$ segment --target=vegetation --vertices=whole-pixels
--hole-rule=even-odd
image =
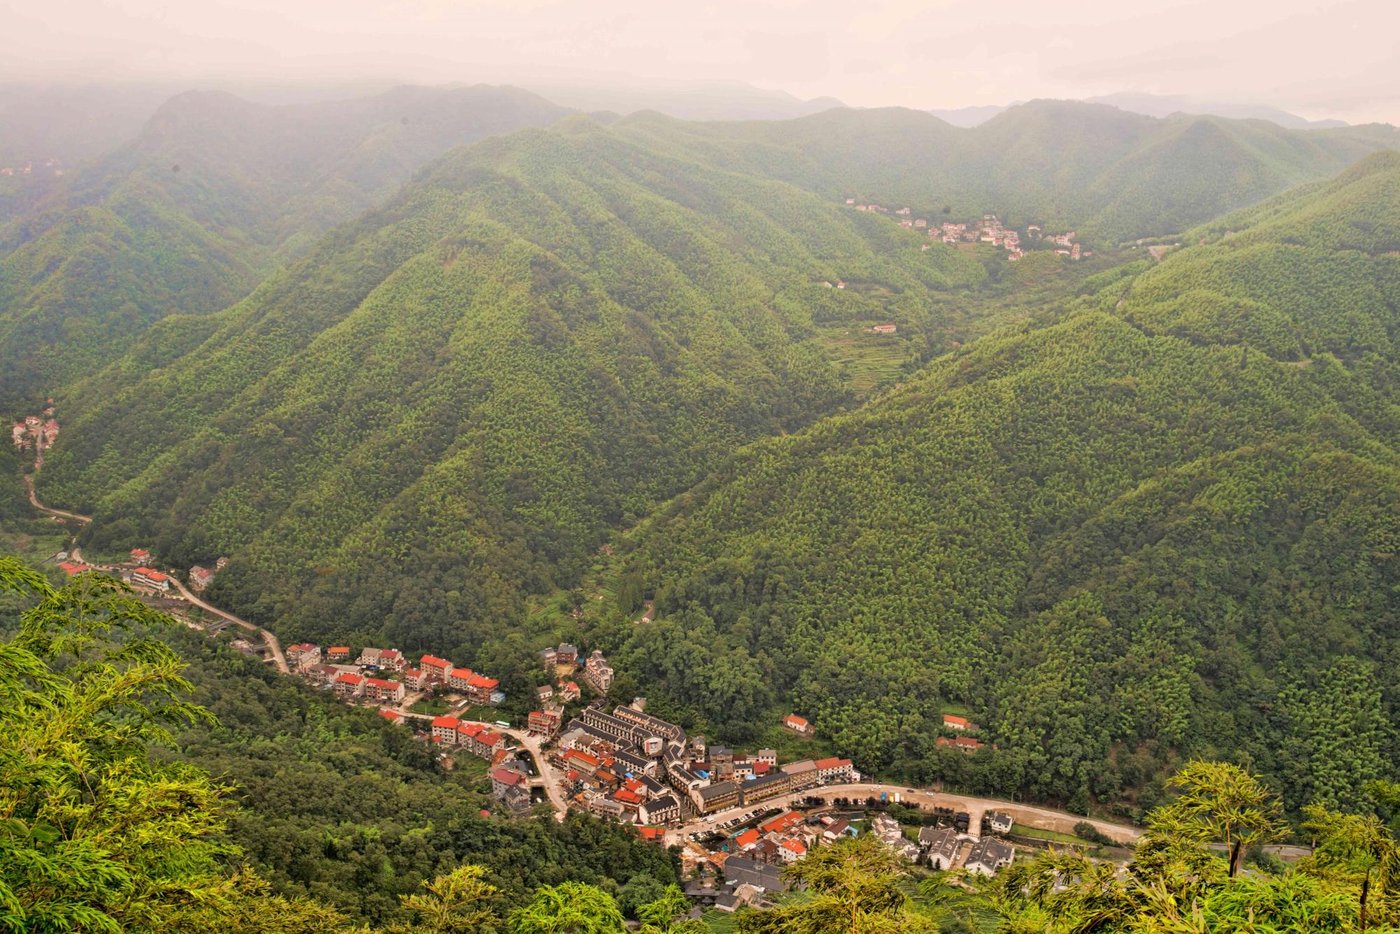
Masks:
[[[184,93],[163,105],[134,140],[64,180],[34,204],[0,214],[0,371],[5,372],[0,408],[27,401],[116,358],[150,325],[170,314],[200,315],[220,309],[242,297],[281,261],[302,253],[317,235],[380,202],[422,165],[451,148],[496,133],[549,123],[567,111],[517,89],[477,87],[454,89],[401,88],[363,99],[296,106],[259,106],[222,93]]]
[[[1183,757],[1236,751],[1281,783],[1292,814],[1306,802],[1354,808],[1361,784],[1396,770],[1395,632],[1400,492],[1400,380],[1395,369],[1394,242],[1400,234],[1400,163],[1382,156],[1308,195],[1228,223],[1236,234],[1178,251],[1150,270],[1105,276],[1064,315],[1006,328],[946,357],[861,410],[740,452],[626,539],[621,567],[655,587],[657,620],[598,631],[618,667],[661,713],[741,741],[791,707],[810,715],[821,733],[865,768],[976,790],[1054,799],[1082,812],[1098,801],[1141,816],[1162,797],[1164,776]],[[1271,320],[1308,340],[1310,367],[1245,331],[1227,334],[1210,311],[1250,302],[1247,321]],[[943,709],[963,705],[995,746],[972,756],[937,745]],[[1187,296],[1198,305],[1191,334],[1179,334],[1153,311]],[[1260,265],[1258,251],[1292,252],[1289,260]]]

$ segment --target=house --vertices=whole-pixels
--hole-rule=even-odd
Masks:
[[[733,848],[732,852],[741,852],[752,847],[758,843],[761,838],[759,830],[755,828],[750,828],[732,839]]]
[[[611,685],[614,675],[613,669],[599,650],[594,650],[590,655],[585,664],[582,676],[583,681],[600,694],[606,694]]]
[[[710,814],[738,804],[740,799],[740,788],[734,782],[723,781],[700,787],[692,791],[692,800],[697,810],[702,814]]]
[[[789,810],[759,824],[759,829],[766,834],[784,835],[803,824],[804,818],[800,812]]]
[[[405,668],[406,660],[402,653],[394,649],[389,649],[380,651],[378,664],[382,668],[387,668],[396,671],[401,671]]]
[[[961,716],[949,714],[943,714],[942,721],[944,728],[962,732],[977,732],[978,727],[970,722],[967,718]]]
[[[578,685],[572,681],[568,681],[563,683],[557,692],[561,700],[565,703],[576,701],[581,697],[581,691]]]
[[[799,760],[801,761],[786,764],[781,767],[781,771],[789,776],[793,791],[803,791],[819,784],[821,777],[814,761],[810,760]]]
[[[521,772],[511,767],[499,766],[490,771],[489,775],[492,787],[492,795],[504,804],[513,814],[522,815],[528,812],[531,805],[528,778]]]
[[[639,816],[646,824],[663,824],[680,820],[681,816],[680,804],[674,795],[667,794],[660,797],[649,800],[639,808]]]
[[[344,699],[356,697],[363,691],[366,679],[362,675],[351,672],[344,672],[337,676],[334,682],[334,691],[337,697]]]
[[[989,811],[984,814],[983,820],[985,827],[994,833],[1004,835],[1010,833],[1014,825],[1014,820],[1010,814],[997,811]]]
[[[821,835],[824,840],[831,842],[838,840],[843,836],[855,837],[858,833],[857,829],[844,818],[839,818],[832,821],[823,831]]]
[[[793,732],[803,735],[810,735],[813,731],[811,724],[806,718],[793,714],[788,714],[783,718],[782,725],[787,729]]]
[[[439,716],[432,719],[431,731],[434,738],[446,743],[456,744],[458,740],[458,730],[460,722],[455,716]]]
[[[1002,868],[1011,864],[1014,859],[1014,848],[1002,841],[989,837],[984,837],[974,845],[964,865],[968,872],[990,877],[994,875]]]
[[[484,729],[473,736],[469,736],[466,746],[474,753],[483,758],[489,758],[497,751],[504,748],[506,744],[506,737],[497,731]]]
[[[527,727],[529,732],[546,736],[551,736],[558,731],[561,721],[561,717],[558,711],[542,711],[536,710],[529,713],[527,719]]]
[[[365,694],[367,698],[380,702],[395,703],[401,703],[405,695],[405,685],[401,682],[378,678],[367,678],[365,685]]]
[[[310,643],[300,643],[288,647],[285,651],[285,658],[291,666],[300,669],[307,669],[319,664],[321,660],[321,651],[318,645]]]
[[[796,837],[791,837],[782,840],[778,845],[778,853],[780,860],[784,863],[790,863],[795,862],[805,857],[808,849],[806,843]]]
[[[403,679],[406,686],[409,690],[419,691],[429,686],[423,671],[418,668],[408,668],[403,673]]]
[[[935,740],[936,746],[955,748],[967,754],[973,754],[985,746],[982,742],[971,737],[961,736],[955,738],[939,737]]]
[[[854,770],[851,760],[834,757],[830,757],[815,761],[820,780],[823,784],[846,783],[859,781],[859,773]]]
[[[402,714],[393,710],[381,709],[378,714],[391,723],[402,723],[404,718]]]
[[[866,329],[868,333],[880,335],[888,335],[897,333],[897,325],[893,323],[880,323]]]
[[[536,688],[537,701],[541,704],[549,704],[554,698],[554,689],[552,685],[543,685]]]
[[[925,858],[933,870],[938,871],[950,869],[954,864],[960,844],[959,835],[952,827],[922,827],[919,834],[919,845],[923,848]]]
[[[67,576],[72,577],[89,569],[85,564],[68,561],[63,561],[58,566]]]
[[[371,666],[384,667],[384,662],[380,661],[385,652],[390,650],[385,650],[375,647],[365,647],[359,656],[356,660],[356,664],[362,666]]]
[[[467,680],[466,693],[473,703],[481,705],[493,705],[500,702],[496,696],[500,681],[473,672]]]
[[[130,563],[138,565],[145,565],[149,563],[151,559],[151,555],[149,551],[143,548],[133,548],[130,552]]]
[[[168,575],[148,567],[142,566],[134,569],[131,573],[131,582],[133,586],[146,587],[164,592],[170,591],[170,580]]]
[[[427,683],[446,684],[448,680],[448,676],[454,666],[448,660],[428,654],[421,656],[419,667]]]
[[[327,660],[331,662],[346,661],[351,657],[351,648],[348,646],[333,646],[328,648],[326,654]]]
[[[746,807],[787,793],[792,790],[791,777],[787,774],[780,771],[775,771],[767,775],[744,782],[741,786],[742,802]]]
[[[188,578],[192,589],[197,592],[202,592],[209,584],[212,580],[215,572],[198,564],[190,568],[188,574]]]
[[[730,856],[724,863],[722,869],[727,885],[737,888],[744,885],[748,885],[765,892],[776,893],[786,891],[788,886],[779,867],[763,864],[753,859],[742,856]]]
[[[556,657],[555,661],[557,666],[573,666],[577,664],[578,654],[577,647],[571,644],[565,643],[561,643],[556,650]]]
[[[771,768],[777,767],[777,754],[776,750],[769,748],[759,749],[754,758],[755,763],[765,764]]]

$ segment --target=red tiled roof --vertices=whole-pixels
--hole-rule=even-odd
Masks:
[[[969,721],[964,717],[945,713],[942,717],[942,721],[945,726],[966,728],[970,725]]]
[[[837,757],[829,757],[815,761],[815,765],[819,770],[839,767],[843,760]]]
[[[460,722],[456,717],[444,715],[433,718],[432,725],[435,728],[445,728],[458,729]]]
[[[87,566],[79,563],[64,561],[57,566],[68,576],[74,576],[87,570]]]
[[[499,767],[492,770],[490,777],[492,781],[498,782],[509,785],[516,785],[525,781],[525,776],[520,773],[510,769]]]
[[[378,715],[392,722],[399,722],[402,718],[402,714],[392,710],[380,710]]]
[[[459,733],[464,733],[469,736],[474,738],[479,736],[486,729],[483,725],[476,723],[462,723],[458,728]]]
[[[790,838],[782,841],[781,846],[798,855],[802,855],[807,851],[807,847],[802,841]]]
[[[367,682],[368,684],[380,689],[393,689],[399,682],[378,678],[369,678]]]
[[[742,848],[757,842],[761,836],[760,832],[756,829],[751,828],[738,836],[734,841],[736,845]]]
[[[350,647],[346,646],[333,646],[328,649],[329,653],[342,654],[350,654]]]
[[[790,714],[784,717],[784,722],[794,726],[807,726],[809,724],[806,718],[794,714]]]
[[[642,838],[649,841],[660,840],[664,839],[665,831],[663,827],[656,826],[642,825],[638,829]]]
[[[642,796],[633,791],[623,789],[616,792],[613,796],[616,800],[625,804],[638,805],[644,802]]]
[[[499,684],[498,679],[489,678],[469,671],[467,679],[469,687],[494,690]]]
[[[431,668],[452,669],[452,663],[445,659],[431,655],[427,654],[422,656],[420,663],[422,668]]]
[[[489,748],[494,746],[503,740],[503,736],[495,731],[488,730],[484,730],[475,737],[476,741]]]
[[[343,672],[336,679],[337,683],[357,685],[361,684],[365,679],[361,675],[351,672]]]

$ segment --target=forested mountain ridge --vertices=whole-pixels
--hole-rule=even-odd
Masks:
[[[1265,121],[1182,115],[1159,119],[1096,104],[1041,100],[1015,106],[976,127],[958,129],[925,112],[892,108],[861,111],[840,109],[781,123],[686,124],[650,114],[629,118],[638,131],[681,137],[716,162],[783,179],[834,198],[872,200],[889,207],[907,206],[932,218],[968,218],[992,211],[1014,225],[1048,224],[1057,229],[1077,228],[1086,238],[1102,243],[1173,234],[1301,183],[1331,176],[1375,150],[1400,147],[1400,130],[1382,125],[1315,131],[1288,130]]]
[[[656,622],[614,631],[620,661],[659,712],[740,735],[777,709],[798,708],[857,761],[912,776],[1072,802],[1154,800],[1153,778],[1180,754],[1246,755],[1285,789],[1287,801],[1350,805],[1360,780],[1394,773],[1397,761],[1400,559],[1400,392],[1394,343],[1400,326],[1400,158],[1382,153],[1329,182],[1199,230],[1207,242],[1176,252],[1154,267],[1127,266],[1063,319],[1011,327],[970,344],[865,408],[744,450],[629,535],[628,573],[656,585]],[[968,709],[997,748],[971,757],[937,746],[940,709]],[[725,691],[708,689],[723,672]]]
[[[753,438],[798,427],[852,399],[827,337],[881,321],[898,321],[914,359],[944,345],[950,322],[934,300],[943,290],[976,286],[987,274],[978,259],[898,228],[787,185],[709,168],[681,152],[650,146],[583,117],[554,127],[491,140],[436,162],[385,207],[331,234],[303,260],[224,313],[163,321],[125,360],[66,395],[65,445],[50,453],[39,485],[54,501],[90,503],[98,514],[88,546],[117,548],[140,538],[177,566],[230,553],[215,596],[257,619],[276,620],[283,638],[336,634],[397,644],[510,655],[501,621],[520,619],[523,594],[569,583],[608,531],[700,479],[708,465]]]
[[[569,111],[519,89],[481,86],[461,89],[401,88],[368,98],[303,105],[261,106],[224,93],[194,92],[177,96],[161,107],[132,142],[68,177],[41,202],[0,221],[0,366],[8,373],[0,403],[47,391],[70,378],[109,362],[152,322],[170,313],[205,313],[227,306],[250,291],[277,263],[304,251],[319,234],[380,202],[425,163],[452,148],[497,133],[550,123]]]

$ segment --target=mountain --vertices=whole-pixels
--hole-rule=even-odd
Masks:
[[[965,128],[975,127],[999,115],[1014,105],[991,105],[971,106],[949,109],[931,109],[927,112],[939,119],[954,126]]]
[[[874,216],[852,211],[791,186],[705,166],[683,149],[651,146],[622,130],[581,117],[456,151],[426,169],[386,205],[327,235],[313,250],[223,313],[167,318],[114,366],[61,394],[65,445],[48,455],[40,483],[44,496],[97,510],[87,547],[98,551],[148,539],[164,560],[182,566],[225,553],[234,556],[215,596],[259,619],[277,619],[280,633],[385,640],[401,646],[510,654],[505,635],[523,619],[525,594],[573,584],[609,531],[701,479],[709,465],[755,437],[791,430],[852,401],[871,365],[893,378],[947,345],[965,296],[988,276],[980,261]],[[886,338],[863,330],[877,322],[896,322],[901,333]]]
[[[1192,246],[1106,274],[1064,313],[1004,328],[932,363],[924,372],[859,410],[742,450],[620,542],[620,574],[655,591],[655,621],[612,629],[610,658],[656,711],[727,738],[743,738],[787,709],[799,712],[862,766],[970,788],[1071,802],[1124,801],[1127,814],[1154,801],[1161,773],[1181,757],[1223,754],[1247,758],[1279,784],[1292,807],[1310,799],[1353,807],[1360,782],[1396,771],[1400,588],[1400,154],[1376,154],[1333,181],[1296,192],[1191,233]],[[939,745],[944,711],[981,723],[980,741],[996,746],[971,757]]]
[[[623,81],[607,83],[592,78],[574,82],[554,81],[524,81],[523,85],[555,102],[581,111],[626,114],[648,110],[687,120],[786,120],[844,106],[838,99],[826,97],[803,100],[781,90],[762,89],[741,81],[713,82],[658,81],[643,84]]]
[[[1343,120],[1309,120],[1275,107],[1264,105],[1215,101],[1183,95],[1160,95],[1144,93],[1122,92],[1085,99],[1089,103],[1098,103],[1145,115],[1166,118],[1178,113],[1208,115],[1245,120],[1266,120],[1288,129],[1328,129],[1348,126]]]
[[[155,320],[173,312],[206,314],[239,299],[279,263],[305,250],[318,234],[380,202],[419,167],[449,149],[493,134],[553,122],[567,111],[520,89],[481,87],[448,90],[404,87],[367,98],[281,106],[256,104],[219,92],[188,93],[164,103],[134,141],[63,181],[62,186],[0,226],[0,365],[7,373],[3,402],[31,394],[109,361]]]
[[[925,112],[899,109],[837,110],[782,123],[687,124],[643,115],[632,122],[640,130],[645,120],[657,138],[680,139],[715,163],[779,178],[829,196],[910,209],[926,217],[976,218],[989,211],[1018,226],[1034,222],[1061,230],[1072,229],[1099,245],[1175,233],[1303,182],[1329,177],[1374,150],[1400,147],[1400,130],[1379,126],[1307,132],[1286,130],[1266,122],[1183,116],[1159,120],[1106,106],[1062,101],[1035,101],[1013,107],[973,129],[956,128]]]

